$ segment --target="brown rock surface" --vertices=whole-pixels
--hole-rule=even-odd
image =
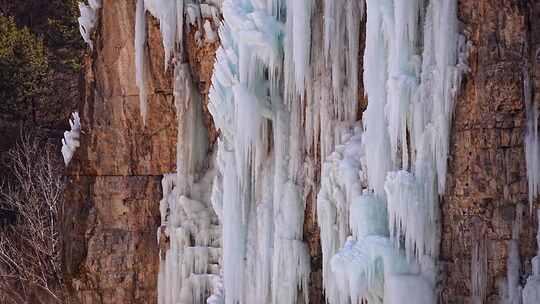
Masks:
[[[469,64],[471,70],[466,77],[457,101],[450,143],[450,153],[446,195],[441,202],[442,220],[441,264],[441,303],[472,303],[471,262],[476,245],[482,243],[486,246],[475,258],[487,262],[486,294],[483,303],[497,303],[500,293],[496,282],[506,277],[506,265],[508,253],[508,242],[511,238],[512,224],[519,203],[524,207],[523,224],[520,236],[521,274],[527,274],[531,272],[530,259],[536,253],[536,216],[529,213],[528,202],[527,176],[523,141],[525,120],[524,79],[535,72],[528,70],[529,60],[528,46],[531,38],[529,18],[532,8],[526,5],[527,1],[477,0],[460,0],[458,16],[463,23],[464,33],[473,46],[470,51]]]

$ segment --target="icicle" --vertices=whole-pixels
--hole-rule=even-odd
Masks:
[[[143,120],[143,123],[146,123],[147,111],[147,102],[146,79],[146,74],[145,67],[147,58],[146,41],[146,22],[145,13],[144,0],[137,0],[136,9],[135,32],[135,56],[136,78],[136,84],[139,89],[140,109]]]
[[[226,0],[222,3],[224,22],[219,31],[221,46],[217,53],[210,97],[209,108],[222,135],[219,141],[218,156],[219,172],[215,181],[222,184],[214,187],[214,204],[221,215],[223,225],[224,259],[223,279],[226,303],[295,303],[299,300],[307,302],[308,282],[310,267],[308,250],[302,239],[303,220],[305,204],[301,198],[301,189],[297,183],[301,168],[301,136],[299,132],[302,106],[295,100],[296,93],[304,90],[309,50],[304,48],[308,45],[310,11],[295,13],[294,9],[297,4],[277,1],[241,0]],[[284,18],[280,14],[286,10],[288,16],[296,16],[303,19]],[[297,56],[298,62],[292,62],[295,58],[286,58],[286,54]],[[302,38],[299,42],[293,41],[293,37]],[[311,3],[302,2],[304,9]]]
[[[412,174],[406,171],[388,172],[385,188],[388,203],[389,223],[390,234],[392,239],[396,242],[396,247],[400,248],[400,242],[403,237],[404,240],[406,253],[409,258],[425,254],[432,255],[437,245],[434,233],[436,230],[435,224],[430,211],[432,207],[422,194],[423,189],[421,185]]]
[[[351,210],[353,205],[360,207],[365,202],[356,202],[362,194],[360,177],[362,176],[360,164],[362,155],[361,146],[361,129],[357,127],[349,136],[349,140],[343,144],[336,147],[336,151],[332,153],[322,165],[321,176],[321,188],[317,197],[317,213],[320,230],[323,259],[323,283],[325,287],[326,297],[329,303],[345,303],[345,296],[339,297],[336,280],[330,268],[330,261],[332,257],[346,241],[351,232],[349,224],[349,218],[355,234],[360,230],[357,225],[365,224],[361,218],[356,218],[355,212]],[[378,205],[385,207],[377,198],[373,197]],[[386,228],[386,221],[382,222]]]
[[[308,75],[310,47],[311,39],[311,23],[310,25],[313,0],[288,0],[287,5],[287,17],[285,39],[285,61],[284,65],[285,83],[285,95],[294,97],[294,95],[304,96],[306,76]]]
[[[70,131],[64,131],[64,137],[62,140],[62,148],[61,150],[63,157],[65,165],[67,166],[71,160],[75,151],[80,145],[80,139],[81,127],[80,118],[78,112],[71,113],[73,118],[69,120],[70,127]]]
[[[532,96],[530,74],[526,68],[524,71],[524,82],[523,86],[524,94],[524,100],[526,108],[526,122],[525,145],[525,151],[527,168],[528,186],[529,206],[532,213],[534,199],[540,194],[540,139],[538,126],[539,114],[538,106],[534,102]]]

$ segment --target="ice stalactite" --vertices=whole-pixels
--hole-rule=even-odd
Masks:
[[[527,168],[528,185],[529,205],[532,212],[533,203],[534,199],[540,194],[540,138],[538,122],[539,118],[539,111],[538,107],[533,101],[530,75],[527,69],[524,70],[524,82],[523,86],[524,94],[524,99],[526,110],[526,130],[524,144],[525,142],[525,152]]]
[[[221,47],[218,51],[212,83],[209,108],[217,127],[221,130],[218,157],[219,171],[214,184],[214,204],[221,214],[223,229],[223,278],[226,303],[307,303],[308,280],[310,271],[310,263],[306,244],[302,241],[305,203],[303,198],[302,165],[301,105],[309,73],[309,60],[311,1],[258,1],[224,0],[222,6],[224,22],[220,30]]]
[[[330,83],[317,83],[313,85],[322,86],[322,103],[316,114],[321,117],[314,126],[306,125],[313,128],[316,134],[320,131],[321,156],[324,160],[333,150],[335,145],[341,143],[341,130],[340,121],[346,122],[343,127],[347,129],[349,125],[357,120],[359,100],[359,66],[361,21],[365,18],[365,0],[336,0],[334,1],[324,1],[323,13],[324,15],[323,34],[320,41],[313,41],[311,50],[322,49],[323,58],[312,58],[323,61],[328,69],[324,73],[330,72]],[[311,98],[317,98],[316,94]],[[317,102],[311,103],[317,106]]]
[[[484,304],[487,298],[488,274],[488,243],[486,239],[485,231],[482,227],[480,219],[476,218],[473,222],[472,227],[473,240],[473,245],[471,257],[471,299],[473,304]]]
[[[359,66],[358,61],[360,45],[360,23],[364,16],[365,1],[337,0],[335,1],[324,1],[324,49],[325,59],[330,67],[332,78],[332,85],[333,101],[335,105],[335,110],[339,118],[348,118],[355,121],[358,103],[358,84]]]
[[[410,245],[405,247],[409,256],[416,252],[416,257],[425,254],[436,256],[437,238],[436,218],[438,211],[438,194],[444,193],[449,136],[455,96],[460,84],[461,75],[465,69],[459,49],[460,41],[457,31],[457,3],[452,0],[432,0],[426,7],[421,0],[406,4],[389,1],[367,1],[367,37],[364,74],[366,93],[370,101],[364,115],[366,160],[369,186],[379,195],[386,181],[390,194],[396,191],[415,196],[415,206],[395,209],[397,213],[388,220],[405,224],[411,211],[423,224],[408,232],[397,226],[397,237],[403,235]],[[388,172],[398,168],[409,171],[417,189],[404,190],[412,183],[392,184],[397,174],[387,176]],[[389,201],[389,208],[397,205]],[[418,42],[423,36],[423,44]]]
[[[80,16],[78,19],[79,27],[81,35],[84,41],[89,45],[92,50],[93,48],[93,43],[91,37],[96,25],[98,18],[97,12],[101,7],[101,0],[89,0],[87,5],[79,1],[79,6]]]
[[[415,303],[435,303],[435,265],[439,238],[438,215],[438,195],[444,193],[449,136],[455,97],[460,85],[462,73],[466,71],[466,45],[457,32],[457,4],[455,0],[408,1],[378,0],[366,0],[366,46],[364,56],[364,86],[369,103],[362,117],[364,130],[359,140],[361,147],[350,146],[360,160],[344,162],[340,170],[355,172],[358,176],[356,193],[363,193],[356,197],[339,193],[349,188],[348,183],[324,183],[328,179],[332,180],[332,171],[323,166],[321,190],[318,197],[319,218],[323,256],[323,272],[327,301],[331,303],[356,303],[361,299],[367,299],[369,303],[400,303],[404,297]],[[347,42],[346,35],[333,35],[342,26],[350,32],[349,26],[340,25],[347,13],[332,0],[325,3],[325,48],[328,60],[334,65],[342,59],[339,51]],[[345,91],[343,81],[335,78],[332,72],[333,91]],[[328,193],[335,193],[333,200]],[[342,218],[349,212],[349,219]],[[336,226],[339,234],[331,229]]]
[[[160,204],[162,219],[162,225],[158,232],[161,260],[158,281],[158,304],[187,304],[204,303],[219,287],[219,263],[221,258],[220,231],[216,215],[213,210],[208,196],[203,192],[194,191],[191,195],[192,199],[180,192],[177,183],[177,174],[171,174],[164,177],[163,182],[164,196]],[[211,175],[202,178],[200,182],[193,185],[195,190],[198,187],[205,190],[211,182]]]
[[[144,0],[137,0],[136,6],[135,33],[135,38],[134,42],[135,48],[135,57],[136,79],[136,84],[139,89],[140,111],[144,123],[146,122],[147,110],[147,99],[146,76],[146,63],[147,59],[146,38],[146,20],[145,15]]]
[[[72,115],[72,119],[69,120],[70,127],[70,131],[64,131],[64,137],[62,140],[62,144],[61,153],[62,153],[65,165],[67,166],[71,160],[76,150],[80,145],[80,141],[81,125],[80,118],[78,112],[74,112]]]
[[[323,257],[323,279],[327,299],[340,299],[335,303],[346,303],[348,296],[344,294],[340,295],[337,286],[337,282],[334,274],[330,268],[330,261],[332,257],[346,241],[351,232],[349,225],[350,210],[353,200],[358,200],[362,193],[361,176],[361,127],[356,127],[353,132],[345,133],[344,144],[336,146],[335,150],[322,165],[321,178],[321,189],[317,198],[317,213],[321,236],[321,245]],[[380,207],[384,208],[383,203],[379,202]],[[351,224],[358,224],[355,219]],[[382,221],[385,228],[386,222]]]

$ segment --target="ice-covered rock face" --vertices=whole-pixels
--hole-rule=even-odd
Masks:
[[[222,4],[223,22],[219,32],[221,47],[217,53],[209,106],[216,125],[221,131],[216,158],[217,172],[213,180],[211,200],[222,226],[222,283],[224,303],[287,303],[308,302],[309,255],[303,236],[306,189],[303,178],[304,135],[321,133],[321,155],[328,160],[323,167],[317,207],[321,233],[324,284],[328,303],[352,303],[364,298],[373,303],[397,303],[410,289],[417,290],[411,297],[417,303],[433,303],[435,281],[433,262],[437,255],[438,194],[444,192],[449,129],[455,94],[463,67],[459,54],[455,0],[408,1],[378,0],[359,1],[345,0],[324,2],[324,60],[331,70],[331,98],[318,104],[309,98],[316,75],[310,68],[310,56],[317,41],[312,41],[312,1],[225,0]],[[177,91],[187,79],[177,64],[175,71],[175,94],[179,119],[179,138],[178,172],[175,183],[176,195],[163,210],[171,245],[183,258],[168,257],[165,262],[176,261],[191,273],[207,272],[208,249],[189,250],[189,240],[207,240],[205,227],[214,221],[208,209],[211,202],[192,198],[198,167],[196,156],[204,153],[198,139],[199,113],[191,108],[199,103],[194,96]],[[200,14],[215,15],[209,8],[181,1],[138,0],[136,41],[138,84],[141,89],[141,108],[144,117],[144,13],[148,11],[160,20],[167,65],[175,42],[181,39],[183,23],[199,23],[200,37],[216,39],[211,27],[200,21]],[[363,116],[362,127],[356,123],[360,18],[365,8],[367,29],[364,75],[364,86],[370,102]],[[168,298],[199,302],[202,293],[192,293],[205,289],[209,282],[167,284],[174,280],[166,276],[166,286],[182,285],[179,293]],[[306,128],[341,125],[340,130],[302,130],[302,121],[320,119],[319,123],[307,123]],[[182,220],[174,220],[178,211]]]

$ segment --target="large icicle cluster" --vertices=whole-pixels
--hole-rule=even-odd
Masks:
[[[81,35],[86,43],[93,49],[93,43],[91,37],[96,25],[98,18],[97,12],[101,7],[101,0],[89,0],[87,5],[82,2],[79,2],[79,6],[80,16],[78,19],[79,27]]]
[[[206,160],[207,136],[203,123],[201,98],[191,77],[190,70],[187,64],[176,64],[175,69],[174,94],[178,124],[177,155],[177,173],[168,175],[163,178],[163,198],[160,204],[161,218],[162,225],[157,233],[162,256],[158,284],[159,304],[191,304],[204,303],[210,296],[213,303],[221,303],[223,299],[220,275],[221,249],[221,228],[218,222],[218,218],[211,203],[210,191],[215,172],[212,168],[212,157]]]
[[[210,204],[210,198],[206,190],[211,182],[211,176],[204,177],[199,183],[192,185],[200,188],[200,192],[194,191],[191,195],[192,199],[179,192],[179,188],[177,184],[177,174],[171,174],[164,177],[163,182],[164,197],[160,203],[160,207],[162,218],[162,226],[159,231],[158,236],[160,243],[162,261],[161,262],[158,283],[159,304],[188,304],[203,303],[214,293],[219,293],[219,263],[221,258],[220,229],[217,218]]]
[[[310,265],[308,250],[302,239],[305,206],[302,161],[303,138],[301,132],[301,120],[306,84],[311,74],[309,70],[311,1],[307,0],[271,1],[249,0],[225,0],[222,7],[224,22],[220,30],[221,46],[217,53],[209,106],[217,127],[221,130],[218,157],[219,172],[214,183],[213,203],[221,214],[223,229],[223,276],[226,303],[307,303],[308,284]]]
[[[379,195],[387,194],[391,233],[396,240],[401,236],[405,237],[407,254],[419,256],[426,254],[432,256],[436,255],[437,237],[429,237],[437,234],[436,218],[438,213],[437,194],[444,194],[449,137],[455,96],[460,84],[461,73],[466,69],[459,50],[460,40],[457,31],[457,5],[455,0],[431,0],[426,7],[422,1],[379,1],[369,0],[367,4],[367,30],[364,77],[366,93],[369,99],[368,107],[364,115],[366,163],[369,186]],[[409,171],[405,172],[387,173],[397,169]]]
[[[212,182],[215,176],[214,163],[215,155],[207,155],[208,147],[208,135],[203,120],[202,98],[192,77],[188,64],[183,63],[182,50],[175,45],[180,45],[184,29],[184,15],[189,16],[187,22],[201,22],[202,18],[211,19],[213,23],[217,22],[216,1],[212,4],[187,1],[153,0],[139,0],[137,3],[135,41],[136,52],[137,84],[140,88],[141,110],[144,120],[146,115],[146,86],[145,82],[146,42],[146,10],[159,19],[166,57],[165,70],[171,60],[174,64],[173,94],[176,108],[178,137],[177,142],[177,172],[164,176],[162,183],[163,189],[163,198],[160,203],[161,223],[158,233],[161,260],[158,282],[158,304],[193,304],[204,303],[221,304],[224,300],[220,266],[222,258],[221,239],[221,229],[217,215],[211,203]]]
[[[62,144],[61,153],[62,153],[65,165],[67,166],[71,160],[76,150],[80,145],[80,139],[81,127],[80,118],[78,112],[74,112],[72,115],[72,119],[69,120],[70,130],[64,132],[64,137],[62,140]]]
[[[332,81],[331,85],[334,105],[338,118],[350,121],[356,119],[358,103],[359,70],[360,34],[361,28],[360,23],[364,16],[365,0],[334,0],[332,1],[324,1],[324,50],[325,60],[329,65],[331,71]]]
[[[434,303],[435,272],[434,263],[437,257],[438,237],[438,195],[444,193],[449,138],[454,102],[463,72],[467,71],[466,60],[467,45],[457,32],[457,5],[455,0],[406,1],[382,0],[366,0],[366,46],[364,56],[364,86],[369,102],[363,117],[364,134],[336,150],[352,151],[336,159],[334,153],[323,167],[321,190],[318,197],[318,213],[323,253],[323,278],[328,303],[356,303],[362,298],[371,303],[400,303],[404,297],[412,303]],[[325,6],[325,47],[334,67],[344,60],[339,52],[345,44],[354,49],[354,43],[343,38],[354,29],[342,25],[347,20],[346,1],[337,7],[336,1],[326,1]],[[340,80],[333,79],[333,90],[344,91]],[[343,177],[336,179],[339,174],[356,176],[358,180],[353,183]],[[342,69],[332,73],[342,73]]]

